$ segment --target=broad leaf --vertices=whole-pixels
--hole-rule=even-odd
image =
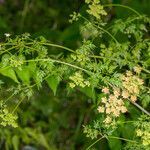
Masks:
[[[45,148],[50,149],[49,146],[49,145],[45,137],[41,132],[38,136],[38,142],[45,147]]]
[[[27,65],[28,70],[29,68],[30,76],[33,76],[35,74],[36,68],[36,63],[34,62],[29,62],[28,67]]]
[[[85,88],[80,88],[81,93],[82,92],[87,96],[93,99],[95,103],[96,94],[95,96],[95,90],[93,88],[89,87],[83,87]]]
[[[121,150],[122,148],[121,144],[122,146],[121,142],[121,140],[117,138],[119,138],[119,135],[116,131],[114,134],[113,132],[112,138],[110,135],[108,142],[109,146],[111,150]]]
[[[55,76],[51,76],[46,79],[46,80],[49,86],[52,90],[54,94],[55,95],[56,95],[56,91],[58,86],[60,82],[60,78]]]
[[[18,76],[22,81],[23,83],[29,85],[30,83],[30,74],[29,70],[26,66],[21,69],[22,70],[16,69],[16,72]]]
[[[19,139],[17,135],[14,135],[12,138],[12,142],[14,150],[19,150]]]
[[[18,83],[18,80],[16,76],[15,71],[11,68],[13,67],[8,67],[10,66],[3,68],[0,69],[0,74],[1,74],[12,79],[13,80],[17,83]]]

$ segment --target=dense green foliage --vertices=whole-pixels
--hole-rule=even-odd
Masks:
[[[149,17],[127,6],[119,4],[109,4],[105,0],[103,4],[98,0],[86,0],[80,12],[74,12],[70,15],[70,19],[58,19],[58,12],[53,8],[46,9],[46,4],[38,1],[33,8],[34,0],[31,4],[29,0],[26,0],[22,14],[22,19],[18,25],[18,29],[13,25],[10,30],[6,25],[10,16],[1,22],[0,26],[3,32],[5,28],[16,33],[23,33],[19,35],[14,35],[4,32],[3,38],[0,44],[0,105],[0,125],[1,149],[11,149],[18,150],[22,148],[27,149],[46,149],[50,150],[61,149],[77,149],[128,150],[149,150],[150,142],[150,79],[150,50],[149,29],[150,21]],[[39,27],[35,26],[31,27],[34,23],[34,16],[27,15],[28,9],[33,9],[35,13],[39,8],[44,11],[44,15],[52,18],[52,23],[55,19],[54,28],[48,31],[49,26],[44,26],[46,29],[40,29],[44,24],[49,25],[45,19],[43,22],[35,19],[35,23],[39,23]],[[118,8],[124,11],[129,11],[130,16],[113,17],[113,6]],[[64,29],[68,24],[68,20],[71,24],[69,28]],[[24,23],[26,18],[28,20],[26,29]],[[25,31],[32,32],[38,31],[32,34],[24,33]],[[55,30],[58,24],[63,24]],[[70,10],[66,11],[69,16]],[[58,2],[58,9],[61,5]],[[60,13],[65,9],[61,8]]]

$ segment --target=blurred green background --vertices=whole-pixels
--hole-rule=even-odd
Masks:
[[[82,126],[88,123],[93,116],[94,112],[93,112],[90,104],[91,100],[83,94],[77,91],[68,95],[66,90],[61,84],[58,90],[56,96],[54,96],[51,90],[44,84],[41,90],[35,92],[34,97],[30,100],[25,102],[18,111],[20,127],[16,129],[8,128],[0,128],[0,150],[10,149],[15,150],[42,150],[46,149],[53,150],[57,149],[64,150],[70,150],[74,149],[76,150],[85,149],[91,142],[82,132]],[[10,33],[12,36],[26,32],[30,33],[32,37],[44,36],[53,43],[64,45],[73,49],[75,49],[81,41],[81,36],[79,30],[79,23],[71,24],[68,22],[69,16],[73,11],[80,12],[84,12],[85,9],[84,0],[0,0],[0,41],[5,33]],[[127,5],[133,8],[143,14],[150,15],[150,0],[102,0],[103,4],[111,3]],[[127,10],[122,8],[113,8],[110,12],[111,19],[112,21],[119,18],[127,17],[132,13]],[[101,142],[103,146],[100,150],[109,150],[105,140]],[[57,50],[51,47],[51,51],[55,51]]]

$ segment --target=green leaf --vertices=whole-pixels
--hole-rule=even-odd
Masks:
[[[41,132],[38,136],[38,142],[45,147],[45,148],[50,149],[49,146],[49,145],[45,137]]]
[[[133,139],[135,130],[133,124],[124,124],[126,125],[122,126],[121,131],[122,136],[127,139],[131,139],[132,140]]]
[[[16,72],[18,76],[22,81],[23,83],[29,85],[30,83],[30,74],[29,70],[26,66],[21,69],[22,70],[16,69]]]
[[[14,150],[19,150],[19,139],[17,135],[14,135],[12,138],[12,142]]]
[[[95,91],[93,88],[89,87],[83,87],[85,88],[80,88],[80,91],[86,95],[87,96],[91,98],[95,101],[96,96]]]
[[[28,65],[29,73],[30,71],[30,76],[34,76],[35,72],[37,67],[36,68],[36,63],[34,62],[30,62]]]
[[[116,132],[115,131],[112,135],[112,138],[110,135],[108,142],[109,146],[111,150],[121,150],[122,148],[122,146],[120,145],[122,145],[120,140],[116,138],[119,138],[119,134]]]
[[[51,76],[46,79],[46,80],[49,86],[52,90],[54,94],[55,95],[56,95],[56,91],[58,86],[60,82],[60,78],[56,76]]]
[[[1,74],[12,79],[13,80],[17,83],[19,83],[19,82],[16,76],[15,71],[11,68],[13,67],[8,67],[10,66],[3,68],[0,69],[0,74]]]
[[[148,107],[150,103],[150,95],[146,93],[147,94],[143,94],[141,97],[142,104],[144,108]]]

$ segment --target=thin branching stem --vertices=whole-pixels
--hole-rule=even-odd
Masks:
[[[108,138],[117,139],[129,142],[136,143],[138,142],[131,140],[124,138],[122,138],[114,136],[108,136]]]
[[[12,113],[13,114],[17,109],[24,99],[24,96],[17,104],[13,110]]]
[[[143,71],[149,74],[150,74],[150,71],[144,68],[142,68]]]
[[[49,43],[38,42],[42,45],[55,47],[66,50],[70,52],[75,53],[75,51],[67,47],[55,44]]]
[[[104,138],[106,137],[104,136],[103,136],[97,140],[93,143],[87,148],[86,149],[86,150],[90,150],[91,146],[92,147],[98,142]]]
[[[57,63],[66,65],[74,68],[77,69],[81,70],[89,74],[91,73],[91,72],[85,69],[75,65],[65,62],[62,61],[49,58],[47,59],[33,59],[25,61],[26,62],[30,62],[43,61],[47,61],[56,62]]]
[[[108,31],[101,27],[96,25],[91,22],[86,18],[84,16],[80,15],[81,17],[81,18],[90,23],[95,27],[101,30],[106,33],[118,44],[119,43],[115,37]]]
[[[105,4],[107,5],[103,5],[103,7],[122,7],[130,10],[136,14],[136,15],[141,16],[141,14],[132,8],[128,6],[119,4]]]
[[[15,92],[9,96],[5,101],[4,104],[6,104],[10,99],[16,95]]]
[[[131,102],[133,101],[129,100],[131,103],[143,112],[149,116],[150,116],[150,113],[142,107],[137,103],[135,102]]]
[[[77,69],[81,70],[90,75],[93,73],[90,71],[75,65],[65,62],[53,59],[49,58],[50,59],[42,59],[28,60],[24,62],[26,62],[41,61],[47,61],[56,62],[57,63],[66,65],[74,68]],[[138,104],[134,102],[133,104],[133,102],[129,100],[129,101],[143,112],[148,115],[150,116],[150,113]],[[113,86],[110,84],[109,84],[109,85]]]
[[[14,46],[7,49],[1,52],[0,55],[4,54],[5,53],[9,53],[10,55],[10,51],[13,50],[19,46],[15,45]]]

